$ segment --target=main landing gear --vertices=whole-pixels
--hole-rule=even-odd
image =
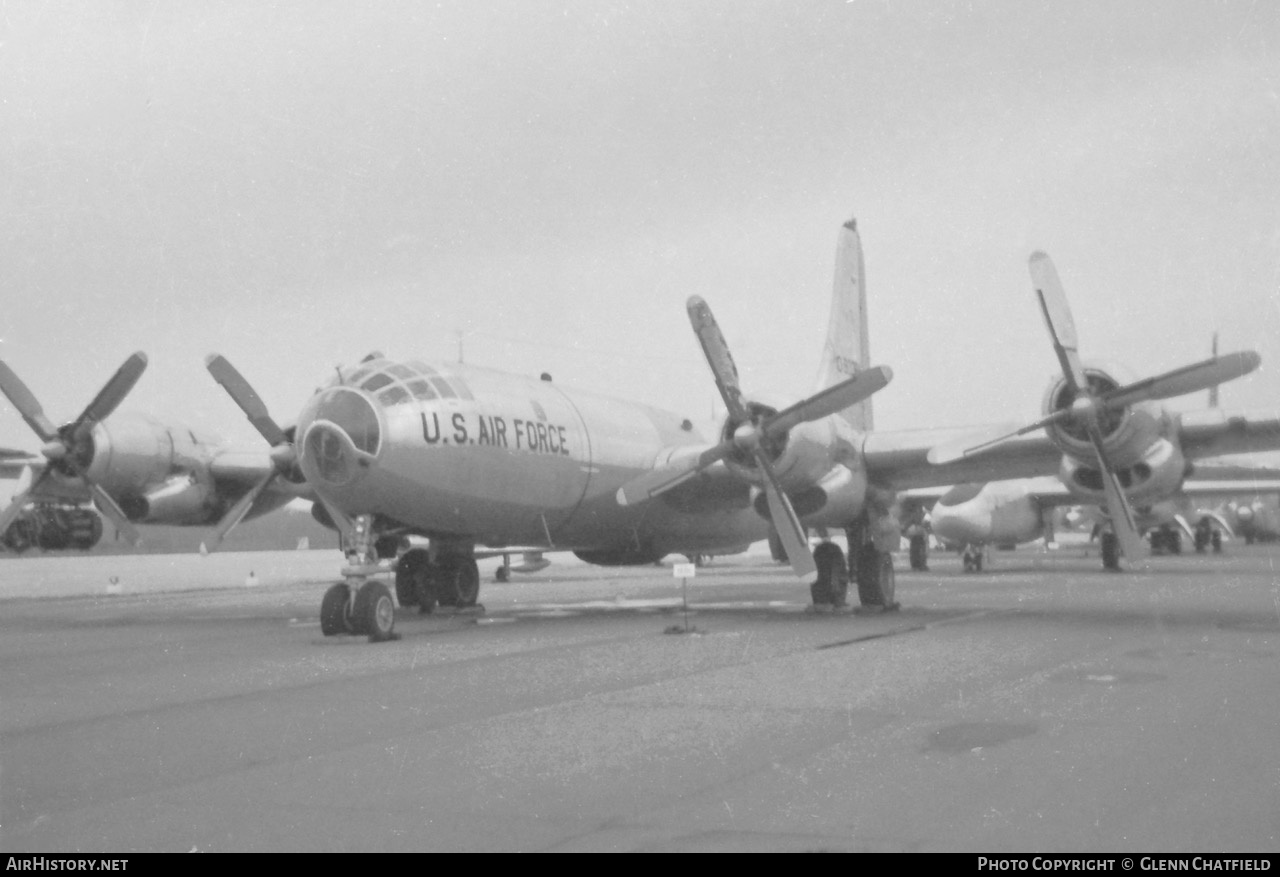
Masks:
[[[1152,555],[1161,555],[1165,554],[1178,555],[1182,552],[1181,532],[1167,524],[1162,524],[1151,532],[1149,538]],[[1197,532],[1197,550],[1200,550],[1198,536]]]
[[[1120,558],[1121,554],[1117,535],[1109,529],[1104,529],[1099,536],[1100,550],[1104,569],[1113,572],[1121,572]]]
[[[879,547],[867,533],[868,527],[864,522],[846,529],[849,550],[848,558],[835,543],[823,542],[814,549],[814,559],[817,569],[817,579],[811,586],[811,594],[815,608],[837,609],[847,605],[847,595],[851,578],[856,585],[861,611],[872,612],[894,611],[900,607],[895,598],[896,584],[892,553]]]
[[[964,572],[982,572],[985,558],[985,550],[983,546],[971,543],[966,543],[961,553]]]
[[[397,562],[395,576],[397,598],[401,606],[418,606],[421,614],[430,614],[437,606],[446,607],[469,608],[477,605],[480,583],[479,573],[475,559],[464,554],[440,554],[433,560],[429,549],[415,548],[404,553]]]

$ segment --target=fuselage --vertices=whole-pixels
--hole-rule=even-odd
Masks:
[[[725,478],[725,491],[741,495],[712,509],[682,507],[679,494],[629,508],[616,503],[617,488],[652,467],[662,451],[706,443],[699,431],[681,415],[584,391],[569,391],[551,382],[460,364],[440,365],[379,359],[348,368],[309,401],[296,422],[300,464],[312,488],[349,515],[374,514],[385,523],[431,537],[462,539],[489,546],[526,545],[582,549],[641,546],[670,551],[739,545],[766,537],[768,524],[750,507],[748,484]]]

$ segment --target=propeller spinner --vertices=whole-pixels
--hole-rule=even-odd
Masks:
[[[0,361],[0,389],[42,442],[41,452],[49,462],[36,480],[0,513],[0,533],[4,533],[21,512],[26,503],[55,468],[82,480],[99,508],[131,543],[137,545],[142,539],[116,501],[87,474],[93,451],[91,438],[93,426],[109,417],[132,389],[146,369],[148,357],[139,351],[127,358],[75,421],[56,429],[46,416],[39,401],[15,372]]]
[[[674,488],[716,462],[736,453],[749,457],[760,470],[772,522],[779,535],[794,572],[801,577],[816,571],[804,529],[778,480],[770,457],[769,448],[795,425],[820,419],[862,401],[887,384],[893,375],[887,366],[871,368],[839,384],[834,385],[778,413],[760,411],[747,404],[740,388],[737,369],[720,329],[709,307],[701,297],[693,296],[687,302],[688,314],[734,428],[724,440],[695,457],[655,469],[627,483],[618,491],[617,500],[622,505],[635,504]]]

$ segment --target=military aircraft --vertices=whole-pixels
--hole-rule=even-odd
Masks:
[[[136,544],[141,538],[135,524],[208,526],[224,518],[230,508],[247,518],[262,515],[298,497],[309,497],[309,488],[300,481],[280,480],[272,491],[242,502],[264,473],[277,471],[268,454],[258,446],[234,446],[179,424],[161,422],[144,414],[115,411],[147,368],[147,357],[139,351],[128,358],[77,418],[60,427],[53,426],[35,395],[8,365],[0,361],[0,389],[43,443],[37,455],[6,448],[0,455],[0,477],[17,478],[28,474],[31,480],[0,513],[0,532],[8,549],[17,552],[33,545],[47,549],[70,548],[88,550],[101,538],[104,523],[89,502],[110,519],[123,537]]]
[[[1233,523],[1234,529],[1249,545],[1255,542],[1273,542],[1280,538],[1280,504],[1275,493],[1267,496],[1238,497],[1227,504],[1224,512]]]
[[[842,605],[851,572],[864,608],[895,608],[893,559],[900,535],[892,510],[898,490],[1060,472],[1074,490],[1122,512],[1154,490],[1166,492],[1181,484],[1191,457],[1280,447],[1280,419],[1165,415],[1149,402],[1196,391],[1249,372],[1259,360],[1252,352],[1228,355],[1124,386],[1107,372],[1080,365],[1064,297],[1040,294],[1065,373],[1048,394],[1045,420],[973,450],[966,430],[874,431],[870,396],[890,382],[891,369],[869,364],[862,248],[853,220],[840,232],[831,307],[816,393],[782,411],[747,396],[722,332],[705,301],[694,295],[687,303],[688,317],[728,413],[717,437],[705,438],[681,414],[471,365],[377,358],[341,369],[302,407],[292,434],[279,427],[248,381],[222,355],[210,354],[206,367],[268,443],[275,467],[241,501],[248,504],[280,478],[308,484],[317,500],[317,514],[342,532],[347,555],[342,581],[329,588],[320,605],[324,634],[362,633],[374,641],[394,638],[395,602],[378,574],[392,571],[398,602],[429,612],[435,605],[474,606],[478,598],[477,551],[495,553],[514,545],[572,551],[588,562],[605,565],[649,564],[670,553],[710,553],[777,535],[796,576],[818,572],[810,591],[816,605]],[[809,551],[806,529],[844,529],[849,555],[829,540]],[[1032,277],[1043,275],[1047,256],[1032,258]],[[429,544],[403,551],[410,535]],[[234,525],[232,509],[219,530]]]

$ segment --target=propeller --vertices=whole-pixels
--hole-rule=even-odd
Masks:
[[[1103,420],[1135,403],[1171,398],[1207,389],[1255,370],[1261,359],[1251,350],[1218,356],[1100,393],[1090,386],[1079,357],[1075,325],[1058,273],[1049,255],[1038,251],[1030,257],[1029,268],[1035,290],[1072,402],[1027,426],[1005,425],[945,442],[931,449],[927,458],[931,464],[939,465],[981,454],[1014,438],[1045,427],[1069,421],[1081,425],[1093,448],[1102,477],[1107,506],[1123,553],[1132,560],[1139,555],[1141,543],[1132,512],[1110,459],[1104,449]]]
[[[28,488],[12,500],[0,514],[0,533],[4,533],[55,467],[82,480],[96,504],[129,542],[135,545],[141,541],[141,536],[112,496],[87,474],[93,451],[91,436],[94,426],[109,417],[133,388],[145,370],[148,360],[144,353],[136,352],[125,360],[75,421],[56,429],[45,414],[39,401],[13,370],[5,362],[0,362],[0,390],[42,441],[41,454],[50,462]]]
[[[702,298],[693,295],[686,304],[689,317],[728,412],[730,422],[737,424],[731,436],[699,454],[655,469],[623,485],[616,495],[620,505],[636,504],[673,488],[720,460],[736,452],[750,455],[760,470],[771,519],[796,575],[802,577],[815,571],[805,532],[773,469],[768,450],[794,426],[831,415],[869,397],[888,383],[892,376],[891,370],[884,366],[869,369],[774,414],[753,414],[743,396],[735,363],[711,310]]]
[[[1028,425],[1004,423],[939,444],[930,449],[927,458],[931,464],[938,465],[980,454],[1019,436],[1080,416],[1086,407],[1093,407],[1096,411],[1117,412],[1137,402],[1167,399],[1196,392],[1245,375],[1256,369],[1260,363],[1260,356],[1254,351],[1241,351],[1205,360],[1093,396],[1078,395],[1074,403]]]
[[[250,384],[226,358],[219,354],[211,354],[206,357],[206,368],[218,383],[224,388],[254,427],[271,446],[270,457],[274,466],[261,478],[226,512],[216,526],[209,550],[215,550],[235,526],[239,524],[260,496],[277,478],[288,475],[296,468],[297,453],[291,438],[272,418],[266,405]],[[350,518],[327,502],[317,493],[317,497],[344,535],[351,530]]]

